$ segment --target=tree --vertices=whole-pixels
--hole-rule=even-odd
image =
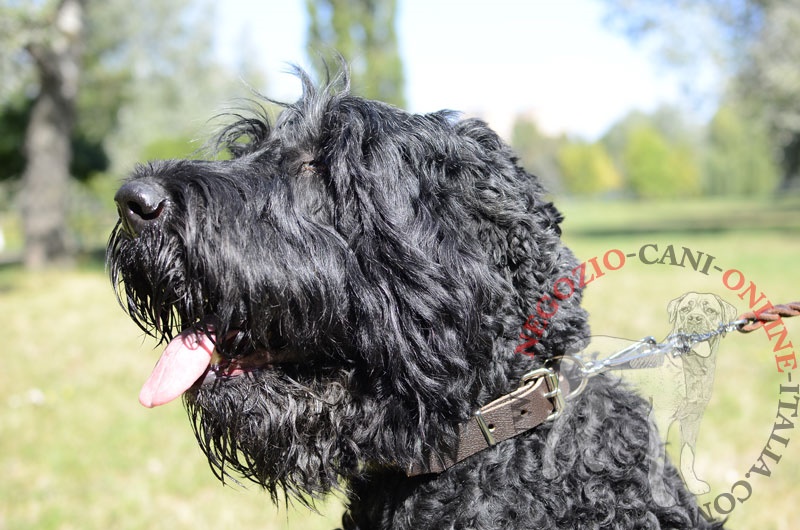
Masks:
[[[779,159],[784,172],[782,186],[786,189],[800,189],[800,75],[800,43],[796,37],[800,32],[800,2],[765,2],[757,2],[763,18],[759,33],[753,37],[747,62],[739,72],[737,79],[738,94],[744,101],[751,102],[760,113],[760,117],[770,128],[772,139],[779,148],[780,154]]]
[[[592,143],[575,142],[564,145],[557,153],[563,180],[568,191],[578,194],[597,194],[606,193],[620,189],[622,185],[622,177],[612,161],[607,151],[601,143]]]
[[[691,151],[688,147],[670,145],[661,133],[650,125],[644,124],[632,130],[622,155],[628,187],[640,198],[673,198],[697,195],[700,191],[700,173]]]
[[[325,78],[332,59],[324,56],[331,52],[338,52],[349,63],[352,84],[355,92],[365,97],[382,101],[401,107],[405,106],[403,69],[397,43],[396,22],[397,0],[305,0],[309,16],[307,44],[311,60],[320,78]]]
[[[784,188],[800,187],[800,80],[796,74],[800,67],[800,41],[796,37],[800,28],[800,1],[780,2],[772,0],[709,0],[702,2],[687,0],[606,0],[611,25],[637,41],[649,37],[661,38],[662,57],[672,64],[688,70],[687,85],[692,85],[698,74],[710,66],[717,69],[721,77],[731,81],[721,86],[720,92],[728,92],[744,103],[752,112],[748,119],[756,130],[766,123],[772,142],[778,147],[779,161],[783,171],[782,184]]]
[[[105,143],[115,172],[127,172],[131,166],[157,151],[152,148],[155,141],[207,137],[208,121],[227,112],[246,112],[252,105],[248,100],[256,98],[234,72],[215,62],[212,50],[213,24],[213,7],[207,0],[118,0],[114,2],[92,2],[91,21],[96,21],[98,50],[114,50],[99,56],[96,75],[116,88],[116,96],[120,103],[115,113],[113,127],[105,133]],[[262,90],[263,78],[248,61],[243,60],[239,66],[244,80],[258,90]],[[117,28],[113,35],[101,30],[108,26]],[[204,143],[200,141],[191,146],[195,150],[201,149]],[[99,47],[103,39],[110,43]]]
[[[518,156],[523,167],[540,178],[546,189],[552,193],[561,193],[564,187],[558,160],[558,151],[564,139],[551,137],[543,133],[539,128],[534,119],[529,116],[520,115],[516,117],[512,127],[511,145]]]
[[[778,181],[778,170],[773,160],[765,131],[748,123],[732,105],[719,108],[708,127],[708,151],[706,163],[706,191],[711,194],[736,194],[740,195],[769,192],[773,191]]]
[[[616,166],[624,171],[625,162],[623,158],[626,147],[633,132],[637,129],[645,126],[649,127],[653,126],[649,116],[642,112],[634,109],[621,119],[613,124],[606,132],[600,140],[603,144]]]
[[[24,45],[37,73],[39,90],[31,108],[24,140],[25,166],[23,173],[22,211],[25,242],[24,263],[29,268],[40,268],[47,264],[64,260],[69,254],[66,220],[66,200],[72,157],[71,138],[75,120],[75,108],[81,72],[80,58],[84,42],[85,13],[83,0],[61,0],[52,12],[43,8],[46,17],[52,17],[52,24],[46,27],[31,27],[27,41]]]
[[[638,111],[633,111],[612,126],[601,139],[616,166],[621,170],[626,188],[639,197],[665,198],[691,196],[702,192],[703,168],[700,162],[704,136],[703,127],[692,123],[680,109],[672,106],[663,106],[648,114]]]
[[[71,249],[67,216],[70,175],[84,181],[113,162],[118,173],[127,171],[158,138],[193,137],[199,124],[220,112],[220,105],[245,88],[229,72],[212,61],[210,22],[214,20],[206,0],[120,0],[112,2],[87,2],[83,0],[54,0],[38,2],[9,2],[0,4],[0,73],[7,75],[0,84],[0,180],[25,174],[19,199],[22,206],[26,265],[33,268],[68,260]],[[21,144],[25,144],[24,158],[19,155]]]
[[[16,95],[0,107],[0,182],[20,179],[25,168],[26,156],[21,148],[25,143],[25,132],[30,121],[31,113],[35,100],[20,95]],[[71,152],[70,175],[83,183],[108,168],[110,161],[103,144],[103,135],[96,136],[91,133],[98,128],[98,122],[85,118],[86,125],[81,124],[80,118],[73,128],[70,140]],[[80,110],[81,104],[77,103],[78,117],[82,114]]]

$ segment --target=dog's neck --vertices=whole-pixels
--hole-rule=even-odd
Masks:
[[[410,477],[427,474],[438,474],[458,463],[488,448],[532,429],[548,421],[553,420],[562,412],[565,403],[564,399],[570,392],[569,382],[556,371],[551,368],[539,368],[524,375],[519,388],[496,399],[478,410],[469,421],[458,425],[458,444],[454,454],[440,454],[433,452],[427,456],[427,462],[414,464],[406,470],[406,475]]]

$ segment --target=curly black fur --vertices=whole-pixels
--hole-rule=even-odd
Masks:
[[[350,500],[344,528],[709,528],[672,467],[668,467],[664,486],[677,503],[664,507],[653,501],[649,485],[648,406],[616,382],[599,376],[561,418],[482,452],[440,474],[408,478],[401,470],[434,454],[454,451],[457,427],[487,402],[518,387],[521,376],[589,334],[579,292],[562,303],[530,356],[515,353],[522,325],[537,303],[579,264],[560,240],[560,214],[546,198],[538,181],[519,166],[513,153],[483,122],[444,112],[418,116],[348,94],[346,77],[319,89],[300,71],[305,93],[297,103],[285,106],[274,126],[262,117],[242,118],[220,136],[234,158],[223,161],[161,161],[139,167],[131,178],[164,195],[164,211],[136,234],[118,224],[109,243],[109,269],[123,304],[142,329],[165,340],[190,327],[214,333],[218,353],[231,360],[263,351],[270,364],[235,377],[217,377],[192,387],[184,396],[200,444],[217,475],[241,474],[275,494],[281,488],[301,499],[345,486]]]

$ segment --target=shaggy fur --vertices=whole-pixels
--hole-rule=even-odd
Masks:
[[[579,263],[560,241],[560,215],[534,177],[522,170],[510,149],[481,120],[460,120],[449,111],[419,116],[348,94],[346,78],[319,89],[300,71],[305,93],[297,103],[285,106],[274,126],[262,117],[243,118],[223,132],[222,140],[234,157],[224,161],[179,160],[155,162],[137,168],[130,181],[158,196],[159,211],[145,211],[115,227],[109,246],[109,270],[129,315],[147,332],[166,340],[191,327],[213,334],[222,361],[183,395],[200,444],[219,478],[241,475],[263,486],[274,497],[281,488],[301,500],[344,487],[350,504],[342,522],[345,529],[400,528],[618,528],[709,528],[672,467],[668,466],[664,484],[677,505],[662,506],[652,500],[648,480],[648,405],[611,378],[595,377],[585,392],[558,419],[477,454],[441,474],[407,478],[402,470],[432,454],[453,453],[458,425],[491,400],[518,387],[521,376],[589,334],[579,292],[561,304],[531,356],[515,353],[523,323],[557,278],[567,277]],[[250,366],[235,376],[226,366]]]

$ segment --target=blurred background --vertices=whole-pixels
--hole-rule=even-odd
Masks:
[[[715,256],[723,267],[738,267],[775,303],[800,299],[800,284],[795,273],[800,243],[800,0],[511,0],[483,1],[427,0],[0,0],[0,329],[7,340],[0,383],[0,528],[331,528],[343,511],[337,498],[319,503],[319,515],[272,504],[254,487],[220,486],[208,470],[179,404],[145,412],[135,398],[157,355],[117,305],[102,265],[105,241],[116,220],[113,193],[135,163],[161,158],[204,156],[204,145],[225,122],[224,114],[246,108],[257,92],[285,102],[299,97],[300,84],[288,71],[293,63],[324,79],[324,60],[338,50],[350,63],[354,92],[420,113],[447,108],[485,119],[515,148],[524,166],[541,178],[566,216],[564,237],[581,260],[616,247],[632,253],[645,243],[683,246]],[[712,503],[752,466],[770,436],[781,382],[764,335],[734,340],[719,367],[714,400],[706,416],[698,460],[713,488],[701,502]],[[686,291],[722,289],[694,271],[632,265],[589,288],[585,299],[595,331],[634,338],[667,330],[666,303]],[[754,495],[730,514],[733,528],[794,529],[800,454],[790,443],[768,478],[753,483]],[[746,303],[727,293],[743,312]],[[800,329],[787,321],[791,338]]]

